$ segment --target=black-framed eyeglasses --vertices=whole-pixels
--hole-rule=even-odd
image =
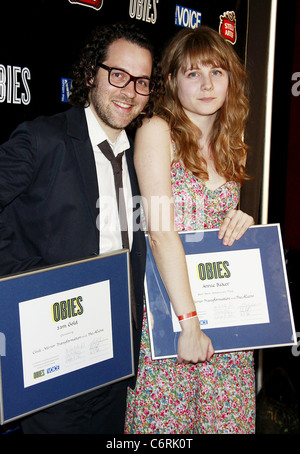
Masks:
[[[108,71],[108,82],[113,86],[119,88],[125,88],[132,80],[134,83],[134,87],[137,94],[144,96],[149,96],[153,92],[155,87],[155,83],[150,79],[146,77],[136,77],[123,70],[116,68],[109,67],[101,63],[98,66]]]

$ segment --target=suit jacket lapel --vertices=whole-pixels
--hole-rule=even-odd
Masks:
[[[81,176],[81,181],[84,193],[86,194],[87,203],[91,214],[93,225],[96,229],[96,222],[99,211],[97,205],[99,194],[96,169],[94,155],[88,133],[86,118],[82,108],[75,108],[73,107],[66,113],[68,121],[68,129],[67,133],[72,141],[75,156]]]

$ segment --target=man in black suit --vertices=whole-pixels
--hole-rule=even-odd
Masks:
[[[140,114],[149,115],[151,111],[153,49],[144,36],[132,26],[116,25],[97,28],[86,45],[74,74],[69,110],[51,117],[40,117],[33,121],[21,124],[0,148],[0,276],[35,268],[88,257],[122,248],[121,229],[117,214],[110,202],[116,200],[113,173],[110,161],[104,156],[98,145],[103,142],[108,143],[115,155],[125,150],[122,170],[128,230],[131,265],[137,317],[133,332],[136,371],[138,361],[143,309],[143,287],[145,264],[145,244],[143,232],[132,224],[138,215],[132,211],[140,207],[130,202],[139,192],[133,164],[133,150],[124,128],[140,119]],[[126,392],[128,384],[134,386],[134,381],[123,381],[66,401],[25,418],[22,423],[24,433],[122,433],[126,404]]]

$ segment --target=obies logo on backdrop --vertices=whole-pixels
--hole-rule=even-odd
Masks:
[[[103,0],[69,0],[70,3],[75,4],[79,4],[85,6],[90,7],[96,10],[100,10],[103,4]]]
[[[140,20],[154,24],[157,19],[157,5],[159,2],[159,0],[130,0],[129,7],[129,14],[130,18]]]
[[[233,44],[235,44],[237,39],[236,24],[236,16],[234,11],[228,11],[223,13],[224,14],[220,16],[220,21],[219,32],[225,39]]]
[[[5,66],[0,63],[0,103],[15,104],[19,104],[28,105],[31,100],[31,95],[29,87],[28,82],[31,78],[30,70],[26,67],[22,68],[18,66]]]
[[[201,25],[201,18],[202,16],[201,12],[196,11],[179,5],[176,5],[175,14],[175,24],[182,27],[194,29]]]

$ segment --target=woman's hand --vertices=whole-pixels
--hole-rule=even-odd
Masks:
[[[230,246],[235,242],[233,241],[240,239],[246,231],[250,226],[254,225],[254,221],[253,217],[252,217],[240,210],[235,210],[233,209],[228,211],[224,219],[219,231],[219,236],[218,234],[219,239],[223,239],[223,244]]]
[[[182,331],[181,332],[178,343],[178,348],[177,359],[179,363],[197,363],[206,361],[210,360],[214,353],[214,349],[211,340],[201,331],[198,317],[182,321],[181,324]]]

